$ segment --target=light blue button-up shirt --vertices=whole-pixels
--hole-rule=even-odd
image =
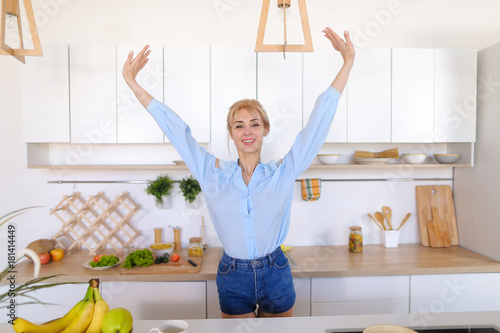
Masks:
[[[156,100],[152,100],[147,109],[154,118],[200,184],[215,229],[226,253],[233,258],[248,259],[256,259],[272,252],[285,241],[288,232],[295,179],[308,168],[324,142],[335,114],[341,94],[331,86],[318,97],[306,127],[301,130],[289,152],[281,159],[265,164],[261,162],[254,171],[248,186],[244,182],[241,169],[235,161],[219,161],[219,167],[216,166],[216,158],[197,143],[192,136],[189,126],[167,106]]]

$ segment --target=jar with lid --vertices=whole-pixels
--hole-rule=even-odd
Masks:
[[[349,248],[351,252],[353,252],[357,253],[362,252],[363,248],[362,228],[358,226],[352,226],[351,228],[350,226],[349,244]]]
[[[203,252],[202,241],[201,237],[193,237],[189,239],[189,240],[188,256],[195,257],[201,257],[203,256]]]

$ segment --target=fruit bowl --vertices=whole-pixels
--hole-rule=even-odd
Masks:
[[[434,154],[434,156],[437,161],[438,162],[442,164],[451,164],[456,162],[460,159],[461,155],[459,154]]]
[[[173,252],[174,248],[174,244],[172,243],[155,243],[150,246],[150,249],[156,257],[159,257],[166,253],[168,253],[170,256]]]
[[[403,159],[406,163],[413,164],[419,164],[423,162],[426,159],[427,155],[423,153],[412,153],[408,154],[402,154]]]
[[[318,154],[317,156],[320,163],[325,164],[336,164],[340,158],[341,155],[339,154]]]

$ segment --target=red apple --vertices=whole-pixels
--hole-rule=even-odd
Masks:
[[[47,264],[49,261],[50,263],[51,257],[50,253],[41,253],[43,254],[39,254],[39,256],[41,264]]]

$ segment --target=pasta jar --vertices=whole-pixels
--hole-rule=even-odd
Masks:
[[[201,237],[193,237],[189,239],[189,241],[188,256],[195,257],[202,257],[203,255],[203,248],[201,243],[202,241]]]
[[[358,226],[352,226],[351,228],[350,226],[349,244],[349,248],[351,252],[353,252],[357,253],[362,252],[363,248],[363,245],[362,228]]]

